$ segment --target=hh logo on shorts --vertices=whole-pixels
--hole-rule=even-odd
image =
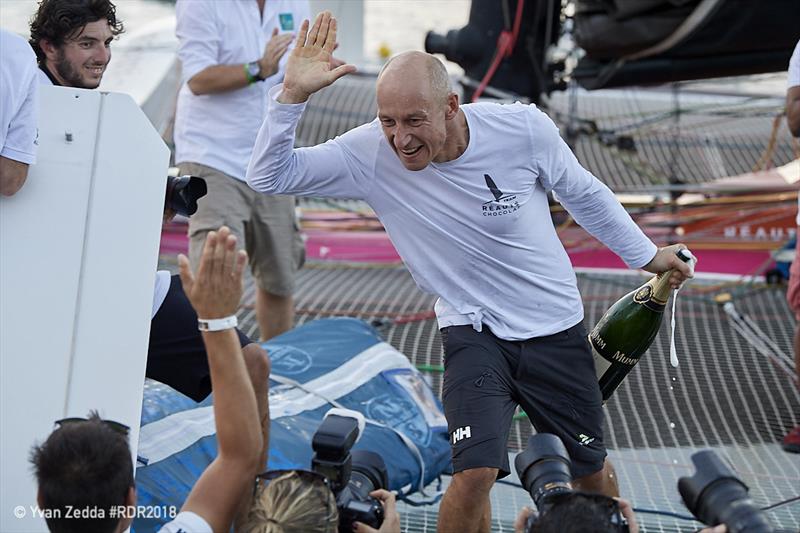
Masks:
[[[292,13],[279,13],[279,22],[281,31],[290,31],[294,29],[293,17]]]
[[[451,433],[451,440],[452,444],[456,444],[462,440],[467,439],[471,437],[471,426],[462,427],[457,429]]]

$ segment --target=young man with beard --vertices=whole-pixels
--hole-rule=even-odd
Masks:
[[[42,0],[36,14],[30,25],[30,43],[36,53],[43,83],[47,80],[54,85],[91,89],[98,87],[111,57],[110,44],[115,37],[124,31],[122,22],[117,20],[115,5],[108,0],[75,1],[71,0]]]
[[[123,24],[116,16],[116,6],[108,0],[42,0],[30,26],[30,43],[38,59],[41,84],[90,89],[98,87],[111,57],[111,41],[123,31]],[[199,403],[210,394],[212,385],[206,352],[198,327],[198,317],[185,294],[179,276],[170,276],[168,271],[157,271],[155,282],[146,376],[168,385]],[[238,329],[235,328],[256,395],[262,427],[262,441],[268,442],[269,414],[267,400],[270,363],[266,352]],[[164,221],[171,219],[175,213],[165,209]],[[266,465],[266,445],[262,454]]]

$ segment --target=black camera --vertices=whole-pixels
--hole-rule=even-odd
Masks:
[[[678,489],[686,506],[695,517],[706,525],[715,526],[721,524],[725,524],[729,533],[768,533],[773,531],[763,512],[755,506],[748,496],[748,488],[712,450],[705,450],[691,455],[696,471],[692,477],[681,477],[678,481]]]
[[[168,176],[167,181],[165,197],[165,207],[174,211],[178,214],[188,217],[194,214],[197,210],[197,200],[207,194],[207,186],[204,178],[186,175],[178,177]]]
[[[607,531],[624,533],[630,531],[623,517],[616,501],[606,496],[573,491],[571,484],[571,463],[568,453],[561,440],[556,435],[543,433],[530,436],[526,449],[515,457],[515,468],[524,488],[529,492],[539,513],[529,517],[525,530],[529,532],[540,531],[566,531],[570,524],[585,528],[586,523],[596,526],[596,531]]]
[[[312,458],[312,469],[326,478],[331,489],[335,495],[339,517],[339,529],[341,533],[352,533],[352,523],[358,521],[377,529],[383,524],[384,512],[381,502],[368,494],[374,490],[388,487],[388,478],[384,461],[378,454],[362,450],[350,451],[357,440],[363,427],[359,419],[342,410],[333,410],[326,417],[312,438],[312,447],[315,453]]]

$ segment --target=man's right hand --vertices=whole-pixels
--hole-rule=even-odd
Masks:
[[[259,61],[260,67],[260,77],[266,78],[271,76],[278,72],[279,66],[279,62],[288,49],[288,47],[294,37],[291,33],[279,34],[277,28],[274,28],[270,41],[266,45],[264,53],[262,57]]]
[[[287,62],[283,85],[283,90],[277,99],[280,103],[292,104],[305,102],[311,94],[331,84],[341,77],[356,70],[355,65],[345,64],[331,69],[331,57],[336,44],[337,21],[327,10],[317,16],[309,32],[309,23],[306,19],[301,25],[294,48],[290,54]]]
[[[370,496],[378,499],[384,507],[384,520],[380,529],[376,529],[359,522],[353,522],[353,530],[357,533],[400,533],[400,516],[396,508],[396,499],[395,494],[383,488],[370,492]]]

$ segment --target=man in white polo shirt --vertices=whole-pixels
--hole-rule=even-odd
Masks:
[[[24,39],[5,30],[0,30],[0,84],[2,91],[0,98],[0,193],[4,196],[12,196],[23,186],[27,178],[29,164],[35,163],[35,148],[37,133],[37,117],[38,87],[35,56]]]
[[[182,173],[205,178],[209,194],[198,203],[198,211],[189,222],[191,264],[197,264],[206,233],[224,224],[245,244],[257,286],[256,310],[262,341],[271,338],[291,328],[294,320],[294,304],[292,296],[295,275],[304,260],[304,246],[295,221],[293,196],[262,196],[249,188],[244,179],[253,145],[267,108],[267,90],[282,80],[284,56],[300,23],[309,16],[307,2],[283,0],[240,0],[229,2],[206,0],[178,0],[176,4],[177,29],[183,82],[178,99],[174,131],[175,159]]]

